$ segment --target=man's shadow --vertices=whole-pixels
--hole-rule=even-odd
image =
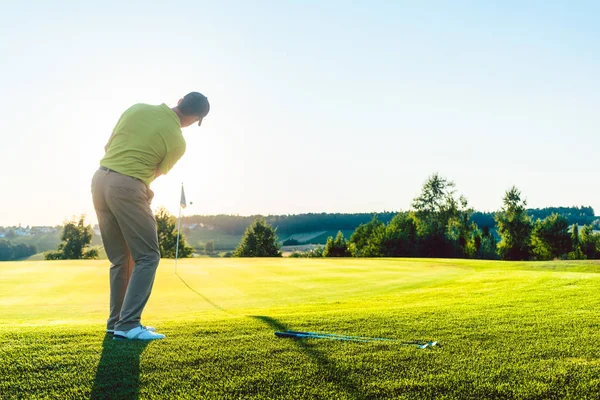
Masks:
[[[90,396],[90,399],[138,399],[139,395],[140,365],[140,357],[147,345],[149,341],[127,340],[113,340],[113,334],[106,334],[102,344],[102,354],[97,369],[94,382]]]

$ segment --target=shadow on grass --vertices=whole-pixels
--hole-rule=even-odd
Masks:
[[[94,382],[90,396],[90,399],[139,399],[140,364],[140,357],[147,345],[149,341],[113,340],[112,334],[107,334],[104,339],[102,353],[97,369]]]
[[[324,380],[335,384],[340,390],[344,392],[352,399],[361,399],[365,397],[360,388],[349,376],[349,371],[343,368],[337,366],[324,354],[316,349],[307,341],[303,339],[279,339],[282,340],[291,340],[297,345],[298,349],[310,357],[318,366]],[[268,325],[276,331],[285,331],[289,328],[279,321],[275,319],[265,316],[250,316]]]

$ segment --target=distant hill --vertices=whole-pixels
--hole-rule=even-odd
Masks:
[[[596,217],[592,207],[585,207],[556,207],[529,209],[527,210],[532,220],[544,219],[553,214],[556,213],[567,218],[569,225],[577,224],[578,225],[587,225],[592,224],[596,229],[600,229],[600,217]],[[494,217],[497,212],[475,212],[470,219],[480,227],[486,226],[490,228],[496,227]]]

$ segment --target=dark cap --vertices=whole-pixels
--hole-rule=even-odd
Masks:
[[[209,113],[210,109],[210,105],[206,96],[198,92],[191,92],[184,96],[181,102],[177,107],[181,113],[187,116],[199,116],[200,120],[198,125],[200,126],[203,118]]]

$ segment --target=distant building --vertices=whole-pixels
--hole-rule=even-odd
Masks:
[[[30,230],[25,228],[20,227],[15,230],[15,234],[18,236],[21,236],[26,237],[31,236]]]
[[[191,230],[199,229],[214,230],[214,226],[210,225],[207,225],[203,223],[196,223],[188,225],[183,225],[183,227],[188,229]]]
[[[58,230],[54,227],[48,226],[32,226],[30,230],[31,235],[45,234],[52,233],[56,232]]]

